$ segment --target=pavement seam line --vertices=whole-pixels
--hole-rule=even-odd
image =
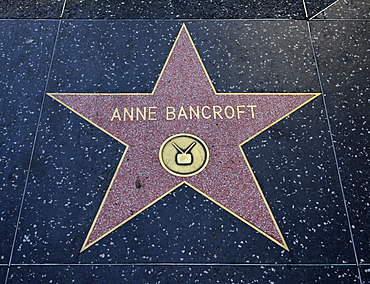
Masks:
[[[305,14],[307,20],[309,18],[307,9],[306,5],[305,0],[302,0]]]
[[[64,14],[65,9],[67,0],[64,0],[63,6],[62,9],[60,16],[60,18],[62,18]]]
[[[138,263],[132,262],[134,263],[38,263],[16,263],[12,264],[13,267],[30,266],[92,266],[248,266],[260,266],[283,267],[324,267],[329,266],[338,267],[357,266],[357,263],[198,263],[194,263],[188,262],[184,263],[178,262],[165,262],[149,263],[151,262],[143,263]]]

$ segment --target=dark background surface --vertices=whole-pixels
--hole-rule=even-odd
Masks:
[[[189,0],[163,0],[151,1],[129,0],[124,1],[110,0],[47,0],[37,1],[27,0],[23,1],[9,0],[3,0],[0,5],[0,14],[2,18],[13,19],[29,18],[48,19],[62,18],[67,19],[263,19],[267,18],[302,19],[313,16],[329,5],[336,1],[332,0],[307,0],[305,4],[301,1],[279,0],[261,0],[257,1],[249,0],[245,1],[241,0],[230,1],[218,0],[207,0],[203,1]],[[306,5],[307,15],[305,10]]]
[[[0,74],[1,141],[0,172],[0,281],[8,283],[72,283],[92,283],[105,281],[113,283],[360,283],[370,283],[369,206],[368,166],[369,160],[367,113],[369,97],[368,30],[369,5],[364,1],[235,1],[232,5],[227,1],[168,1],[56,1],[2,1],[0,5],[0,63],[3,70]],[[79,252],[124,150],[123,146],[47,96],[44,92],[151,92],[182,23],[186,24],[217,91],[222,92],[323,92],[321,96],[242,146],[291,251],[285,251],[190,188],[182,186],[84,252]]]

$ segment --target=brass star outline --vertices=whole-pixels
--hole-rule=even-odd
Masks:
[[[242,148],[244,144],[263,132],[317,97],[322,93],[218,93],[215,88],[203,63],[191,37],[184,23],[183,24],[173,45],[156,83],[151,93],[46,93],[51,97],[102,131],[126,146],[126,148],[119,163],[109,186],[84,243],[82,247],[81,252],[85,250],[145,210],[172,192],[180,186],[185,184],[216,204],[225,210],[268,238],[283,248],[289,251],[288,247],[271,210],[256,178],[245,154]],[[173,52],[179,39],[180,35],[184,30],[191,41],[191,44],[195,52],[210,85],[215,95],[261,95],[265,96],[272,95],[276,96],[279,95],[308,95],[312,97],[281,117],[266,127],[256,133],[238,145],[239,148],[256,185],[266,207],[282,240],[281,243],[254,225],[238,215],[217,201],[189,183],[184,181],[172,188],[140,210],[133,214],[128,218],[93,241],[89,243],[89,238],[100,214],[123,162],[128,149],[129,145],[124,142],[105,129],[101,127],[68,105],[59,98],[59,96],[67,95],[81,95],[85,96],[94,95],[104,96],[125,95],[152,95],[156,92],[157,88]]]

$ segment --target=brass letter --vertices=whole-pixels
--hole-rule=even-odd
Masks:
[[[194,119],[193,118],[192,114],[194,114],[197,119],[201,118],[200,117],[200,111],[199,106],[196,106],[196,113],[192,106],[189,106],[190,115],[190,119]]]
[[[126,113],[127,115],[131,121],[134,119],[133,112],[133,107],[131,107],[131,112],[129,113],[127,109],[128,108],[124,108],[124,121],[126,121]]]
[[[203,106],[201,111],[202,115],[203,118],[208,119],[212,116],[210,115],[206,116],[204,113],[204,109],[207,108],[208,110],[212,109],[208,106]]]
[[[118,118],[119,121],[121,121],[121,118],[120,114],[118,110],[118,108],[115,108],[114,112],[110,120],[113,121],[114,118]]]
[[[156,113],[155,109],[157,109],[157,107],[149,107],[148,118],[148,120],[157,120],[157,118],[153,117],[152,116],[152,115],[156,115]]]
[[[232,119],[235,115],[235,111],[233,107],[231,106],[226,106],[224,110],[225,115],[228,119]],[[227,110],[230,109],[231,109],[231,116],[229,116]]]
[[[240,119],[240,114],[245,113],[245,111],[244,110],[240,110],[240,108],[245,108],[245,105],[238,105],[237,108],[237,118]]]
[[[254,118],[255,118],[254,106],[255,107],[257,107],[257,105],[247,105],[247,107],[251,109],[251,117]]]
[[[146,107],[144,107],[144,111],[142,112],[141,112],[139,107],[137,107],[136,110],[136,120],[139,120],[139,113],[141,117],[143,120],[146,120]]]
[[[176,116],[175,115],[175,108],[173,107],[166,107],[166,120],[174,120]],[[169,114],[173,115],[172,116],[172,118],[169,118]],[[172,109],[172,111],[168,111],[171,109]]]
[[[188,118],[183,106],[181,106],[179,111],[178,118],[179,120],[181,117],[185,117],[185,119],[189,119]]]
[[[213,106],[213,113],[214,119],[216,119],[216,115],[218,115],[222,120],[223,118],[220,114],[221,110],[222,112],[222,107],[220,106]],[[218,110],[215,109],[218,108]]]

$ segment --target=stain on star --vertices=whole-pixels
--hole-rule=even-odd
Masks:
[[[245,143],[315,98],[320,94],[314,93],[218,93],[212,83],[186,27],[183,24],[155,86],[152,93],[49,93],[50,96],[112,137],[124,144],[126,148],[81,250],[85,250],[177,188],[184,183],[247,224],[278,245],[288,250],[287,245],[241,146]],[[180,134],[191,140],[173,140],[165,150],[178,159],[175,172],[165,168],[175,163],[159,161],[159,152],[171,137],[177,138]],[[191,171],[190,167],[197,158],[197,152],[202,153],[200,140],[204,145],[203,157],[207,157],[207,162],[199,164],[199,170]],[[185,174],[174,174],[178,169],[184,169]]]

